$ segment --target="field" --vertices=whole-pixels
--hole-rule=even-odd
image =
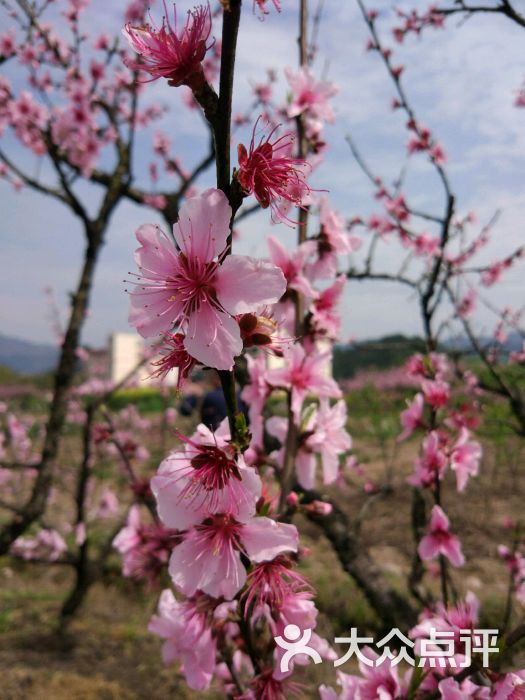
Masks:
[[[99,700],[138,700],[149,698],[215,698],[214,691],[197,693],[187,690],[176,669],[162,666],[159,640],[147,632],[147,623],[156,606],[158,593],[121,576],[119,557],[114,553],[107,562],[103,578],[93,585],[83,606],[66,629],[58,629],[59,608],[74,580],[69,566],[29,563],[5,557],[0,563],[0,699],[5,700]],[[393,389],[380,395],[372,385],[348,394],[349,427],[354,443],[352,452],[364,469],[364,478],[354,470],[346,470],[346,489],[327,489],[354,524],[359,523],[359,540],[395,588],[405,594],[414,548],[410,519],[410,487],[406,481],[418,451],[418,440],[397,444],[398,414],[411,390]],[[496,553],[497,544],[509,544],[510,533],[504,526],[504,517],[522,518],[525,480],[521,467],[523,447],[506,427],[504,407],[489,401],[484,407],[485,420],[482,438],[484,453],[480,476],[469,483],[468,498],[457,495],[452,481],[448,481],[443,494],[449,516],[461,535],[467,566],[454,572],[454,584],[459,595],[471,590],[483,601],[484,626],[501,627],[507,603],[508,573]],[[346,574],[318,526],[299,515],[302,543],[307,550],[300,565],[316,588],[321,630],[329,640],[353,627],[373,636],[382,625],[351,578]],[[73,425],[65,442],[61,461],[64,472],[61,487],[45,519],[56,525],[72,506],[73,477],[79,458],[79,428]],[[161,421],[158,399],[141,393],[130,397],[156,429],[148,428],[150,456],[140,468],[147,475],[158,465]],[[101,483],[121,490],[125,479],[108,457],[101,457],[94,467]],[[164,441],[175,445],[174,427],[188,428],[193,419],[177,419],[164,426]],[[308,676],[330,681],[334,678],[331,663],[325,661],[322,667],[306,670]],[[438,592],[437,580],[426,580],[427,585]],[[23,404],[38,413],[37,402]],[[113,408],[121,408],[127,401],[119,400]]]

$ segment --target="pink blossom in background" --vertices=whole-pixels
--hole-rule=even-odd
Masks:
[[[480,462],[482,455],[482,448],[479,442],[471,440],[468,428],[462,427],[458,439],[452,448],[450,465],[452,470],[456,472],[457,488],[459,492],[463,491],[467,484],[469,477],[478,475]]]
[[[418,552],[422,560],[434,559],[440,554],[448,558],[453,565],[458,567],[463,566],[465,560],[461,550],[461,545],[459,539],[454,535],[449,532],[449,519],[438,505],[434,505],[432,511],[429,527],[429,534],[425,535],[421,540],[418,547]]]
[[[267,4],[270,0],[253,0],[253,12],[255,13],[257,8],[261,15],[261,19],[265,15],[269,14],[269,10],[267,8]],[[279,13],[281,10],[280,0],[271,0],[274,7]]]
[[[16,37],[14,31],[7,31],[0,34],[0,56],[6,59],[10,57],[15,54],[16,50]]]
[[[417,255],[430,257],[435,256],[439,252],[440,242],[439,237],[426,233],[417,235],[413,242],[414,249]]]
[[[307,354],[304,348],[298,344],[286,350],[284,354],[285,364],[283,368],[268,371],[267,380],[272,386],[290,389],[292,398],[291,402],[295,420],[299,422],[303,402],[309,392],[320,398],[341,398],[341,390],[335,381],[326,372],[327,365],[330,360],[330,353]]]
[[[475,309],[477,294],[474,289],[470,289],[467,293],[459,302],[457,308],[457,312],[459,316],[463,318],[467,318],[472,315]]]
[[[297,71],[288,68],[284,71],[292,92],[291,101],[288,106],[287,113],[289,118],[294,118],[302,114],[308,119],[321,120],[331,123],[335,122],[335,114],[329,100],[339,92],[339,88],[327,81],[317,80],[313,75],[309,67],[304,66]]]
[[[241,399],[249,406],[250,428],[252,435],[252,446],[257,447],[262,447],[263,443],[263,427],[262,412],[267,398],[270,392],[270,388],[266,380],[267,370],[265,357],[261,353],[254,358],[247,353],[246,358],[250,381],[243,389],[241,395]]]
[[[141,520],[140,506],[134,504],[130,509],[125,527],[117,535],[113,541],[113,546],[121,554],[123,566],[122,570],[123,576],[145,581],[150,585],[156,584],[166,566],[170,552],[180,539],[173,530],[168,530],[160,525],[154,524],[144,524]]]
[[[340,383],[344,392],[358,391],[370,385],[380,391],[410,387],[410,388],[419,387],[419,382],[413,377],[407,374],[406,370],[402,367],[397,367],[386,370],[360,370],[353,378],[342,380]]]
[[[168,11],[164,2],[165,13],[160,29],[156,24],[136,27],[128,23],[122,31],[130,46],[142,58],[141,62],[126,61],[131,70],[142,70],[148,72],[153,80],[163,77],[168,79],[169,85],[178,86],[185,84],[198,88],[204,80],[202,62],[211,44],[207,45],[212,26],[210,6],[199,6],[188,12],[186,23],[178,35],[177,30],[177,18],[175,4],[173,10],[174,17],[172,26],[168,18]]]
[[[164,643],[162,647],[162,657],[165,664],[171,664],[179,659],[187,684],[194,690],[204,690],[209,686],[215,670],[217,650],[202,602],[207,596],[202,596],[194,601],[177,602],[171,590],[167,589],[161,592],[158,609],[158,615],[154,615],[149,622],[148,630],[164,639]]]
[[[319,406],[315,414],[314,421],[312,428],[313,434],[306,439],[306,444],[309,449],[320,455],[322,466],[324,484],[334,483],[339,475],[340,461],[344,454],[352,447],[352,440],[346,429],[347,414],[346,404],[344,400],[338,401],[331,407],[329,400],[325,398],[320,400]],[[309,483],[315,482],[312,474]]]
[[[187,532],[181,544],[174,549],[170,559],[169,572],[176,587],[189,597],[199,590],[214,597],[222,597],[230,601],[243,586],[246,580],[246,570],[240,559],[241,551],[252,561],[256,563],[268,561],[285,552],[297,552],[298,534],[296,528],[292,525],[277,522],[266,517],[255,517],[245,523],[240,523],[225,515],[217,515]]]
[[[424,399],[422,393],[417,393],[412,401],[405,410],[401,413],[400,418],[403,429],[402,433],[398,437],[398,441],[404,440],[411,436],[414,431],[423,424],[422,421],[424,409]]]
[[[276,302],[285,291],[285,281],[281,271],[269,262],[244,256],[230,255],[220,265],[215,259],[224,249],[228,238],[231,209],[224,194],[220,190],[210,189],[198,196],[185,201],[180,210],[178,223],[172,228],[180,252],[157,225],[143,225],[136,233],[141,246],[135,254],[140,273],[136,277],[135,288],[131,293],[131,311],[129,320],[144,338],[169,331],[175,324],[185,330],[184,348],[191,356],[206,366],[227,370],[232,369],[234,358],[242,352],[242,342],[238,324],[232,315],[249,312],[259,306]]]
[[[442,408],[446,406],[450,399],[450,388],[449,384],[441,380],[424,380],[422,383],[422,387],[425,400],[435,409]]]
[[[151,376],[163,379],[173,370],[177,369],[177,389],[180,390],[189,376],[194,367],[198,364],[194,358],[186,351],[184,345],[185,337],[182,333],[170,334],[165,334],[163,343],[160,349],[161,354],[160,358],[151,363],[155,370]]]
[[[10,550],[11,554],[15,555],[27,560],[41,559],[47,561],[57,561],[61,556],[67,552],[67,546],[65,541],[61,535],[55,530],[51,529],[40,529],[34,537],[19,537],[13,543]]]
[[[267,241],[271,259],[274,264],[281,269],[286,280],[288,290],[293,290],[302,294],[309,298],[314,299],[318,297],[318,293],[313,287],[306,275],[305,265],[308,258],[315,251],[315,241],[306,241],[296,248],[293,252],[289,252],[278,239],[271,235],[267,237]]]
[[[522,346],[522,350],[518,352],[514,351],[512,351],[509,355],[509,363],[524,363],[525,361],[525,341],[524,341]]]
[[[118,514],[119,510],[119,501],[114,491],[107,487],[101,493],[96,515],[96,517],[103,518],[111,518]]]
[[[384,203],[386,210],[396,221],[403,222],[407,222],[410,218],[410,213],[407,208],[406,201],[403,195],[401,193],[396,197],[387,199]]]
[[[415,464],[416,470],[414,475],[407,480],[414,486],[431,487],[435,485],[437,479],[442,480],[448,463],[448,459],[441,442],[439,433],[436,431],[431,431],[423,440],[421,456],[417,459]]]
[[[282,204],[284,200],[302,208],[305,198],[312,192],[306,180],[307,166],[305,159],[292,157],[293,135],[289,132],[271,141],[278,128],[273,128],[266,137],[262,136],[256,146],[255,142],[258,119],[255,124],[248,150],[242,143],[238,147],[238,155],[239,167],[236,173],[236,177],[246,196],[253,193],[262,208],[270,207],[276,220],[285,220],[294,223],[288,218]]]
[[[361,247],[362,241],[360,237],[350,234],[347,229],[345,220],[339,213],[331,208],[327,197],[322,196],[319,203],[320,208],[319,215],[321,228],[317,239],[318,253],[318,259],[312,266],[312,275],[317,278],[330,279],[337,275],[338,254],[348,254],[357,250]]]
[[[310,325],[315,336],[324,337],[331,339],[337,338],[340,332],[341,324],[341,316],[336,310],[341,300],[342,295],[346,282],[346,275],[339,275],[333,283],[325,289],[314,299],[310,308],[311,318]]]
[[[520,89],[516,91],[516,97],[514,101],[514,106],[522,108],[525,107],[525,83]]]

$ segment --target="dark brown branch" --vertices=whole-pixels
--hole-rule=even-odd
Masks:
[[[408,600],[388,585],[376,564],[370,557],[345,514],[334,501],[313,490],[304,490],[296,484],[293,489],[302,495],[301,502],[307,505],[315,501],[323,501],[331,504],[333,510],[327,515],[320,515],[312,512],[308,512],[308,518],[316,523],[330,542],[343,568],[355,581],[380,619],[382,627],[389,630],[393,627],[408,629],[416,623],[417,614]]]
[[[525,16],[517,12],[508,0],[502,0],[497,6],[479,5],[470,5],[465,2],[459,2],[456,7],[436,7],[434,10],[436,14],[447,16],[458,14],[470,15],[477,14],[500,14],[507,17],[520,26],[525,27]]]
[[[218,112],[213,125],[215,148],[217,187],[225,193],[232,209],[232,215],[225,255],[230,255],[232,242],[232,229],[234,216],[242,201],[236,194],[230,183],[231,173],[230,154],[232,101],[237,40],[241,11],[241,0],[231,0],[223,11],[222,38],[220,76],[220,88],[218,104]],[[238,413],[235,384],[235,379],[233,371],[218,371],[219,376],[224,394],[232,442],[236,443],[239,436],[237,423]]]

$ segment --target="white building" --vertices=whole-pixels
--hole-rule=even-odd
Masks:
[[[144,357],[145,352],[147,349],[142,338],[137,333],[130,333],[121,332],[110,335],[109,347],[110,359],[109,368],[111,381],[115,383],[121,382],[125,378],[132,373]],[[155,359],[154,357],[147,361],[138,369],[136,376],[139,384],[146,385],[156,384],[159,381],[151,377],[152,372],[151,361]],[[166,378],[165,383],[171,386],[176,384],[177,380],[177,373],[174,369]]]

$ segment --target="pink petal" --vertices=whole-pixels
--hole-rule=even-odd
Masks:
[[[269,235],[267,238],[267,242],[270,253],[271,258],[274,263],[281,268],[286,269],[290,261],[289,255],[285,248],[280,241],[273,236]]]
[[[248,556],[252,561],[259,562],[272,560],[279,554],[283,552],[290,551],[296,552],[298,545],[298,536],[297,529],[292,525],[283,523],[279,523],[267,517],[256,517],[242,528],[241,537],[244,547]]]
[[[469,700],[469,695],[462,692],[458,683],[452,678],[448,678],[441,681],[438,686],[439,690],[442,700]]]
[[[243,346],[238,325],[236,321],[225,313],[213,309],[207,304],[202,304],[199,311],[190,315],[187,334],[185,338],[184,345],[188,353],[197,360],[206,366],[222,370],[230,370],[233,366],[235,357],[241,354]]]
[[[433,531],[439,530],[448,531],[449,527],[449,519],[439,505],[433,505],[430,523],[430,530]]]
[[[269,434],[274,437],[278,439],[281,444],[285,442],[288,430],[288,423],[287,419],[281,416],[271,416],[266,422],[266,429]]]
[[[316,459],[314,455],[301,450],[297,455],[295,465],[298,481],[301,486],[306,489],[313,489],[315,485]]]
[[[463,566],[465,562],[464,556],[462,552],[460,540],[454,535],[450,535],[446,542],[442,544],[441,549],[442,554],[447,557],[454,566],[459,567]]]
[[[237,552],[230,552],[226,557],[222,551],[215,553],[213,549],[200,549],[195,546],[194,540],[194,533],[191,533],[186,540],[176,547],[172,553],[169,565],[169,572],[174,584],[187,596],[193,596],[198,589],[214,597],[223,597],[231,600],[244,584],[246,579],[246,571]]]
[[[191,465],[186,469],[181,469],[181,453],[169,456],[162,462],[157,473],[151,480],[151,487],[157,503],[157,508],[160,519],[167,527],[179,530],[184,530],[202,521],[204,513],[192,502],[186,502],[180,498],[180,492],[189,479],[184,473],[192,471]]]
[[[197,196],[186,200],[180,210],[178,222],[173,226],[173,232],[178,245],[189,258],[198,257],[200,262],[211,262],[225,247],[230,230],[231,208],[226,197],[222,191],[215,189],[208,189]]]
[[[440,545],[439,541],[431,535],[425,535],[421,540],[418,547],[418,551],[419,555],[422,560],[430,560],[436,557],[439,553],[440,549]]]
[[[276,303],[286,291],[286,281],[281,269],[268,261],[252,258],[247,256],[229,255],[216,273],[215,288],[219,301],[225,309],[232,314],[247,313],[254,310],[257,306]]]
[[[328,449],[326,449],[321,452],[321,456],[323,473],[323,484],[327,485],[333,483],[337,478],[339,474],[339,457],[337,453],[333,453]]]
[[[177,264],[178,253],[174,245],[158,225],[148,224],[143,224],[136,232],[137,239],[141,245],[135,252],[135,259],[139,268],[142,267],[147,271],[153,271],[159,275],[168,274],[173,270],[173,266]]]
[[[297,291],[305,296],[310,298],[315,299],[319,297],[319,293],[315,290],[311,284],[304,275],[297,275],[294,280],[290,282],[289,287]]]

